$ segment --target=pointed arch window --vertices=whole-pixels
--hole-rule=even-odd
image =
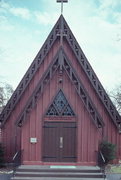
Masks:
[[[54,99],[53,103],[52,103],[46,113],[47,116],[75,116],[75,114],[68,102],[63,92],[61,91],[63,90],[60,90]]]

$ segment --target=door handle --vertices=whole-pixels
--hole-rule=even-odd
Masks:
[[[63,148],[63,137],[60,137],[60,148]]]

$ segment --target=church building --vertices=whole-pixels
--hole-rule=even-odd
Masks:
[[[61,15],[49,35],[45,42],[32,63],[21,81],[4,109],[1,114],[0,117],[2,132],[2,139],[5,149],[5,155],[7,162],[11,162],[13,158],[17,153],[21,152],[21,163],[25,165],[52,165],[56,164],[73,165],[97,165],[97,154],[100,142],[105,139],[117,145],[117,156],[116,163],[121,159],[121,136],[120,132],[121,118],[99,80],[82,50],[62,14]]]

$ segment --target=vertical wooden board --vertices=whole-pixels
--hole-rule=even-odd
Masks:
[[[9,125],[8,121],[6,125],[7,128],[5,130],[4,128],[3,137],[3,144],[5,148],[5,158],[8,163],[11,159],[10,157],[11,155],[11,144],[10,131],[8,128],[8,123]]]
[[[85,152],[87,155],[86,150],[87,150],[86,147],[86,134],[85,119],[85,107],[84,109],[83,104],[80,103],[83,103],[78,101],[78,108],[79,106],[78,113],[79,120],[81,123],[81,138],[80,136],[81,140],[81,150],[80,148],[81,154],[81,161],[84,162],[85,160]]]
[[[18,151],[20,151],[21,145],[21,129],[16,127],[14,123],[14,122],[10,125],[9,123],[11,122],[7,122],[7,124],[6,128],[4,132],[3,142],[5,149],[5,156],[6,162],[11,162],[13,158]]]
[[[29,137],[30,131],[30,124],[29,117],[24,124],[24,126],[22,128],[22,136],[21,141],[22,147],[21,147],[23,150],[23,161],[29,161],[30,153],[30,135]]]
[[[109,122],[109,121],[106,117],[107,123],[107,128],[108,126],[107,131],[107,136],[109,141],[111,141],[111,122]]]
[[[108,115],[108,113],[105,112],[104,114],[103,117],[105,119],[105,127],[104,127],[104,137],[107,138],[110,142],[112,138],[111,137],[113,134],[111,133],[116,132],[116,134],[118,135],[118,132],[115,126],[110,118]],[[117,131],[117,132],[116,131]]]
[[[87,131],[88,129],[87,136],[87,162],[90,162],[91,152],[91,128],[90,130],[91,126],[91,122],[92,123],[90,119],[87,124]]]
[[[94,129],[93,126],[94,126],[92,122],[90,122],[90,128],[89,126],[90,130],[88,132],[88,144],[89,142],[88,147],[88,161],[91,162],[93,161],[92,155],[94,150],[93,141],[94,135],[93,137],[92,129]]]
[[[111,123],[110,126],[111,129],[110,130],[111,142],[114,143],[116,142],[115,134],[116,132]]]
[[[84,147],[83,152],[83,158],[85,159],[83,159],[86,163],[87,161],[87,155],[88,145],[87,147],[88,139],[88,124],[91,119],[89,118],[89,114],[86,112],[85,111],[84,117],[84,121],[83,134],[83,141],[84,139],[83,144],[84,142],[83,149]]]
[[[42,101],[43,103],[43,97],[41,96],[35,109],[36,113],[36,134],[38,141],[37,141],[36,156],[36,161],[40,161],[39,160],[41,161],[42,159],[41,154],[42,156],[42,139],[43,141],[42,136],[42,131],[43,121],[42,123],[43,116],[43,112],[42,108],[43,104]]]
[[[83,160],[83,156],[84,142],[84,137],[83,139],[84,135],[83,133],[84,129],[84,115],[85,109],[83,105],[84,104],[80,104],[83,102],[80,102],[79,96],[77,100],[78,104],[77,108],[78,120],[78,143],[79,147],[78,148],[78,152],[80,153],[81,163]]]
[[[7,161],[11,161],[16,152],[15,153],[16,149],[15,145],[16,137],[16,133],[15,135],[16,131],[14,122],[15,118],[15,114],[13,112],[11,115],[11,121],[9,120],[6,122],[6,126],[4,128],[2,132],[3,136],[3,142],[5,149],[5,153],[6,159]]]
[[[76,123],[63,123],[62,126],[61,137],[63,138],[63,142],[62,157],[62,161],[65,162],[76,162],[77,158],[77,151],[76,153],[77,146],[77,142],[76,138],[77,140],[76,133]]]
[[[43,140],[44,138],[43,147],[43,161],[46,162],[57,162],[59,161],[58,157],[59,140],[59,135],[58,124],[56,123],[45,123],[44,128],[44,135]]]
[[[32,138],[36,138],[36,127],[35,129],[36,125],[36,116],[35,112],[37,111],[33,110],[32,111],[30,114],[31,114],[30,117],[30,132],[29,137]],[[30,155],[30,160],[33,161],[35,161],[36,155],[36,143],[31,143],[30,141],[30,153],[29,157]]]
[[[16,152],[20,151],[21,149],[22,151],[21,146],[21,128],[20,127],[16,127]]]

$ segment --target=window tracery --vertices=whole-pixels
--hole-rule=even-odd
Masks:
[[[50,106],[46,114],[48,116],[73,116],[75,115],[65,96],[63,92],[62,91],[61,89],[56,96],[53,102]]]

